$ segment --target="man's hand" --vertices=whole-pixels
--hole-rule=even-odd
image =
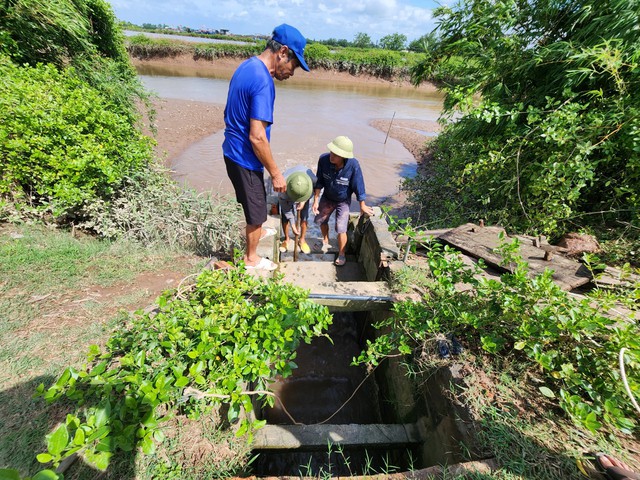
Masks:
[[[373,216],[374,212],[372,207],[368,206],[365,204],[361,204],[361,215],[364,215]]]
[[[281,173],[278,173],[278,174],[272,177],[272,182],[274,191],[277,192],[285,192],[286,190],[286,181],[284,177]]]
[[[320,214],[319,213],[319,202],[318,198],[315,198],[315,199],[312,206],[312,213],[314,213],[316,215]]]

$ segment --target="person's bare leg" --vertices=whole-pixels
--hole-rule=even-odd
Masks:
[[[306,235],[308,224],[308,222],[306,221],[301,221],[300,226],[300,234],[299,241],[300,243],[305,242],[306,242],[305,237],[306,239]]]
[[[347,243],[347,234],[345,233],[340,233],[337,235],[338,245],[338,256],[344,256],[345,254],[346,247]]]
[[[328,245],[329,243],[329,225],[327,224],[322,224],[320,225],[320,229],[321,231],[323,244]]]
[[[289,222],[283,217],[281,221],[282,231],[283,229],[284,238],[279,247],[281,252],[283,253],[287,251],[288,250],[289,240]]]
[[[262,225],[247,225],[245,230],[246,232],[246,246],[245,255],[243,259],[246,265],[250,266],[254,266],[260,261],[260,257],[257,254],[257,249],[262,233]]]

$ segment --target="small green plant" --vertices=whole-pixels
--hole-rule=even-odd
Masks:
[[[261,281],[239,270],[204,271],[189,289],[166,293],[158,299],[158,311],[150,313],[139,312],[134,318],[125,320],[102,350],[95,345],[90,348],[86,365],[79,369],[69,367],[49,389],[42,384],[36,393],[51,402],[65,397],[77,403],[79,409],[67,415],[66,420],[50,434],[47,451],[38,455],[39,462],[56,464],[73,453],[80,453],[88,463],[104,471],[114,452],[140,448],[149,455],[165,437],[163,425],[177,412],[196,418],[224,403],[228,406],[228,420],[233,423],[238,422],[237,436],[247,435],[250,442],[253,429],[261,427],[265,422],[241,415],[241,409],[248,413],[254,409],[253,396],[257,402],[273,406],[275,398],[269,391],[269,383],[277,374],[287,378],[296,366],[294,362],[298,345],[324,333],[331,320],[327,309],[308,300],[306,291],[274,281]]]
[[[0,469],[0,480],[63,480],[63,475],[48,469],[39,471],[33,476],[22,477],[18,471],[14,469]]]

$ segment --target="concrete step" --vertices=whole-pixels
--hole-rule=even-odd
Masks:
[[[254,438],[253,449],[265,450],[269,449],[278,450],[305,449],[326,449],[329,442],[333,445],[370,447],[379,446],[399,446],[422,442],[417,426],[413,424],[349,424],[347,425],[267,425],[256,432]]]
[[[344,266],[338,267],[330,262],[282,262],[278,271],[284,275],[284,282],[290,283],[310,291],[310,298],[320,304],[328,306],[332,311],[360,311],[383,310],[389,309],[393,301],[393,296],[387,282],[372,282],[364,281],[365,275],[363,266],[350,257]]]

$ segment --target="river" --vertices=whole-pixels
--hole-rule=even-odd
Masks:
[[[373,119],[436,121],[443,105],[440,93],[407,87],[387,86],[367,84],[349,84],[314,82],[312,73],[296,72],[295,81],[276,82],[276,103],[270,144],[275,158],[282,170],[300,164],[316,170],[318,155],[327,151],[326,144],[336,136],[345,135],[353,139],[355,156],[361,163],[367,190],[367,204],[378,205],[386,198],[397,193],[402,178],[414,176],[417,167],[415,159],[403,145],[369,124]],[[173,67],[169,70],[153,67],[138,69],[142,83],[159,97],[208,102],[225,105],[229,79],[224,75],[210,74],[195,77],[193,70],[185,70],[186,76],[182,76],[180,70]],[[173,161],[171,167],[175,172],[175,176],[200,191],[206,190],[229,193],[233,190],[226,174],[221,149],[223,135],[221,131],[192,145]],[[427,138],[432,132],[421,132]]]

